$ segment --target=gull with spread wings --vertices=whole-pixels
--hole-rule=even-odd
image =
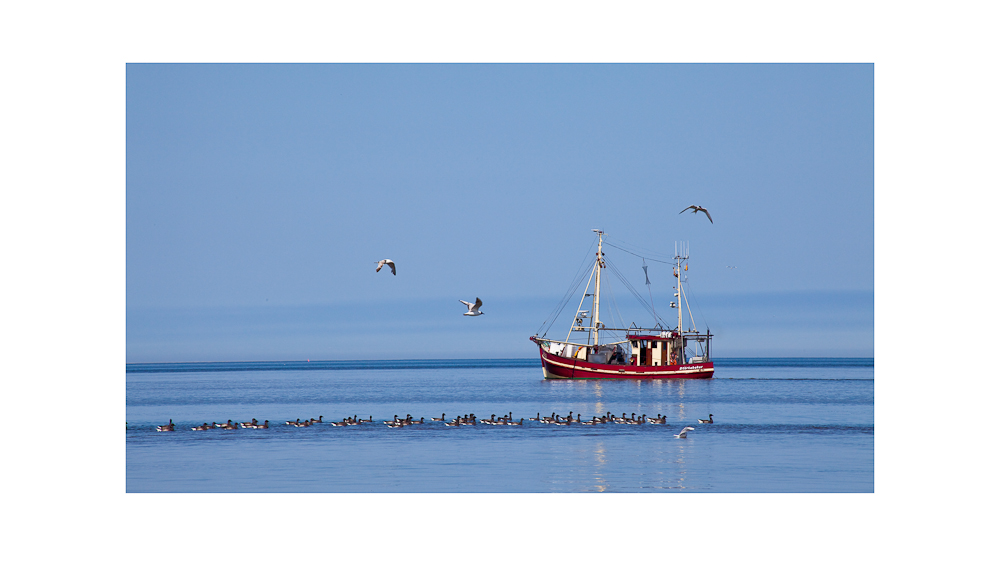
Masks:
[[[687,432],[695,430],[695,428],[690,426],[685,426],[679,433],[674,435],[675,438],[687,438]]]
[[[680,212],[680,213],[684,213],[686,211],[690,209],[695,210],[691,213],[695,214],[700,211],[705,213],[711,223],[715,224],[706,208],[699,206],[695,205],[691,205]]]
[[[384,259],[374,263],[378,264],[377,265],[376,272],[382,269],[383,265],[388,265],[391,270],[393,275],[396,275],[396,269],[395,264],[392,260],[388,259]]]
[[[474,304],[463,300],[458,300],[464,304],[468,307],[468,311],[462,315],[473,316],[483,315],[483,312],[479,311],[479,309],[483,303],[480,298],[477,297]]]

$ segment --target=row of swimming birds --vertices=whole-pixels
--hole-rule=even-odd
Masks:
[[[608,412],[601,416],[594,416],[585,421],[578,412],[575,421],[571,410],[568,416],[564,417],[553,412],[550,416],[541,417],[539,413],[528,421],[564,426],[565,425],[596,425],[612,423],[637,425],[648,424],[666,424],[666,416],[659,414],[654,418],[642,415],[637,418],[635,412],[628,418],[624,412],[620,418]],[[443,422],[446,427],[455,427],[463,425],[510,425],[523,426],[524,418],[515,421],[511,412],[498,418],[492,413],[490,419],[477,419],[474,413],[462,415],[447,422],[444,412],[440,418],[432,417],[431,422]],[[249,422],[235,423],[229,419],[226,424],[208,423],[190,429],[194,431],[217,429],[232,430],[240,428],[249,429],[269,429],[269,421],[265,420],[261,425],[255,417]],[[399,418],[397,414],[391,419],[382,422],[390,428],[398,428],[413,425],[421,425],[425,423],[425,417],[416,420],[409,414],[404,418]],[[371,416],[366,420],[355,415],[330,424],[336,427],[342,427],[367,423],[374,423]],[[289,420],[284,424],[296,427],[306,427],[323,423],[323,415],[317,418]],[[171,418],[167,425],[157,426],[157,431],[176,431]],[[696,429],[686,425],[675,437],[686,438],[687,432]],[[709,414],[709,419],[697,419],[700,424],[714,424],[713,414]]]

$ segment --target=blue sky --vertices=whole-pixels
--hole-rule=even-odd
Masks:
[[[594,239],[590,229],[601,226],[618,245],[638,246],[644,254],[672,255],[675,239],[690,242],[690,295],[697,299],[695,320],[713,328],[716,356],[872,356],[874,343],[874,78],[872,65],[131,65],[127,66],[126,361],[175,361],[439,357],[531,357],[536,351],[528,340],[562,296]],[[654,303],[666,306],[671,291],[669,267],[650,263]],[[644,288],[640,259],[606,248],[634,286]],[[485,316],[468,319],[457,299],[483,298]],[[650,323],[620,287],[621,310],[639,323]],[[400,275],[373,272],[375,260],[395,259]],[[709,208],[715,224],[699,215],[677,213],[692,203]]]

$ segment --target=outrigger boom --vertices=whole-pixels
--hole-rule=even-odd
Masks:
[[[711,378],[714,373],[714,365],[710,358],[711,333],[698,333],[692,317],[692,330],[684,331],[682,312],[686,297],[681,280],[682,262],[685,268],[689,256],[685,247],[675,251],[673,272],[677,280],[674,306],[678,311],[677,329],[665,329],[658,322],[654,328],[642,328],[633,324],[626,328],[613,328],[605,326],[600,320],[601,272],[607,265],[603,251],[604,234],[602,230],[594,229],[598,236],[596,260],[575,317],[565,340],[555,340],[536,335],[528,338],[539,347],[544,378],[601,378]],[[601,343],[601,332],[624,332],[624,339]],[[569,341],[574,332],[587,332],[587,343]],[[702,353],[689,356],[686,350],[689,343],[695,343]],[[591,309],[584,309],[586,297],[594,297]],[[588,293],[593,281],[594,293]]]

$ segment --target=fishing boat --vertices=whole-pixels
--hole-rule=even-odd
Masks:
[[[529,337],[539,348],[544,378],[549,379],[650,379],[673,378],[711,378],[714,374],[714,365],[710,357],[711,337],[710,329],[700,334],[687,305],[691,327],[685,330],[683,319],[684,305],[687,299],[682,277],[687,270],[689,254],[686,244],[676,245],[672,270],[677,282],[671,308],[677,309],[677,325],[672,328],[664,327],[665,321],[656,314],[650,290],[650,304],[645,306],[652,311],[655,326],[648,328],[637,327],[634,322],[624,327],[611,327],[601,321],[601,302],[602,272],[610,263],[603,251],[605,232],[595,229],[597,236],[597,252],[584,293],[565,340],[546,339],[547,331]],[[612,270],[642,302],[641,297],[612,263]],[[568,299],[564,298],[554,315],[558,316]],[[647,271],[645,283],[650,284]],[[585,275],[580,274],[579,284]],[[572,287],[568,297],[575,291]]]

